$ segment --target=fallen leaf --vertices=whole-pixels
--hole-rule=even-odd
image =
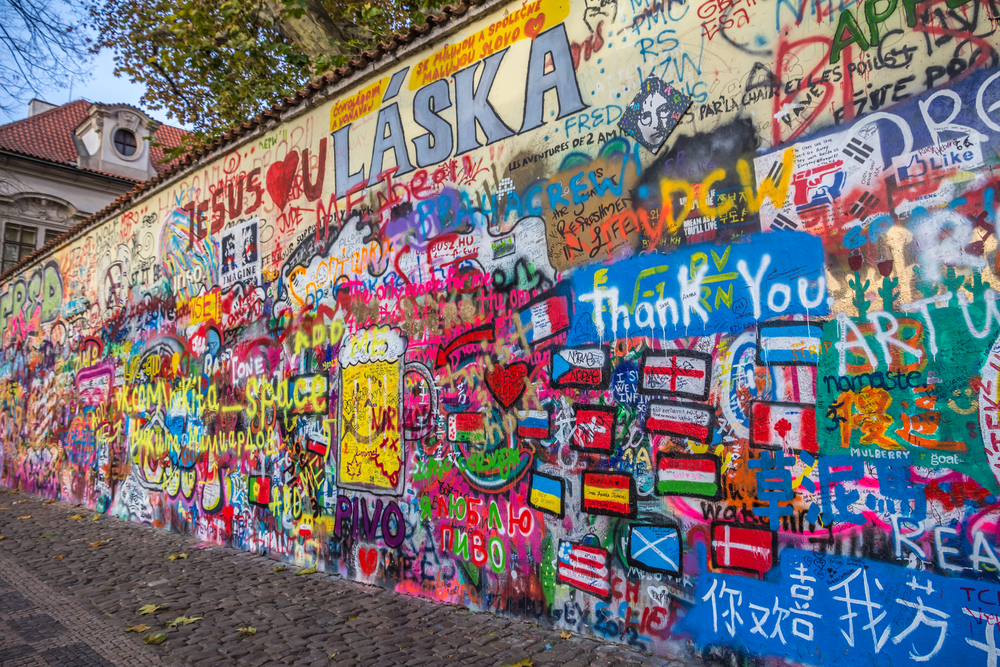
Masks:
[[[186,617],[182,616],[178,617],[172,621],[167,623],[167,627],[175,629],[179,626],[177,625],[185,626],[193,623],[200,620],[203,620],[203,617]]]
[[[100,516],[99,514],[94,514],[91,518],[90,520],[92,521],[96,521],[99,520]]]
[[[0,510],[8,510],[11,508],[4,507],[0,507]]]
[[[43,534],[39,537],[47,539],[52,539],[58,537],[58,534]]]
[[[181,553],[179,554],[174,554],[167,557],[169,561],[175,561],[179,559],[187,559],[188,557],[186,553]]]
[[[564,631],[560,633],[561,638],[565,639],[569,639],[573,636],[569,633]]]
[[[99,547],[107,544],[111,542],[113,538],[109,538],[109,539],[92,542],[89,543],[89,546],[94,547]]]
[[[151,629],[151,627],[147,625],[141,624],[142,625],[131,626],[126,628],[124,632],[133,632],[140,633],[145,632]]]
[[[23,500],[21,501],[15,501],[15,504],[21,504],[26,503],[29,501],[27,500]]]
[[[32,518],[31,515],[25,515],[18,518],[21,520],[31,519]]]
[[[237,630],[247,636],[254,635],[257,631],[257,629],[251,626],[241,628],[237,628]]]
[[[6,536],[0,536],[0,541],[4,540],[5,538],[6,540]]]
[[[65,556],[63,555],[59,555],[57,556],[53,556],[52,559],[61,560],[65,558]]]
[[[52,499],[43,501],[43,502],[44,505],[53,504],[57,502],[58,501],[52,500],[50,500]]]
[[[273,568],[274,573],[275,572],[279,572],[284,571],[288,568],[284,565],[278,565]]]
[[[504,667],[533,667],[534,663],[530,658],[525,658],[520,661],[509,665],[505,665]]]
[[[69,517],[72,520],[78,520],[83,519],[85,515],[80,514]]]
[[[164,633],[158,633],[154,634],[150,634],[142,640],[145,644],[154,645],[158,645],[162,643],[167,639],[167,635]]]
[[[138,613],[142,615],[145,615],[153,613],[162,608],[166,607],[168,605],[158,605],[148,604],[139,608]]]
[[[312,567],[310,568],[306,568],[298,570],[295,574],[298,576],[310,575],[318,572],[317,567]]]

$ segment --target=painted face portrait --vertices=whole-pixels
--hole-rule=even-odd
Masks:
[[[692,102],[691,98],[653,76],[649,76],[642,84],[639,91],[627,107],[619,123],[620,128],[639,142],[650,151],[656,153],[679,123]]]

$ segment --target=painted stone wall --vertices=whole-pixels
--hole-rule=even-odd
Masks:
[[[905,665],[928,662],[994,666],[999,650],[1000,370],[996,167],[1000,145],[999,3],[993,0],[759,1],[538,0],[499,7],[323,103],[175,179],[4,284],[0,293],[2,484],[415,595],[631,644],[652,652],[726,662]]]

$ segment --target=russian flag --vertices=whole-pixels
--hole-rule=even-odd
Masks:
[[[550,437],[550,426],[549,413],[543,410],[541,411],[528,411],[527,416],[518,420],[518,436],[523,437],[542,439],[546,439]]]
[[[528,303],[526,307],[519,311],[520,323],[528,343],[536,343],[541,342],[561,333],[569,328],[569,305],[567,296],[563,290],[556,291],[557,288],[545,293]]]
[[[757,363],[761,365],[817,365],[819,360],[823,327],[821,323],[791,322],[775,322],[769,324],[759,325],[758,330],[757,353]]]

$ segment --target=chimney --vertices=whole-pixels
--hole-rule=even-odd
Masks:
[[[57,105],[52,104],[36,98],[29,101],[29,110],[28,117],[30,118],[50,109],[55,108]]]

